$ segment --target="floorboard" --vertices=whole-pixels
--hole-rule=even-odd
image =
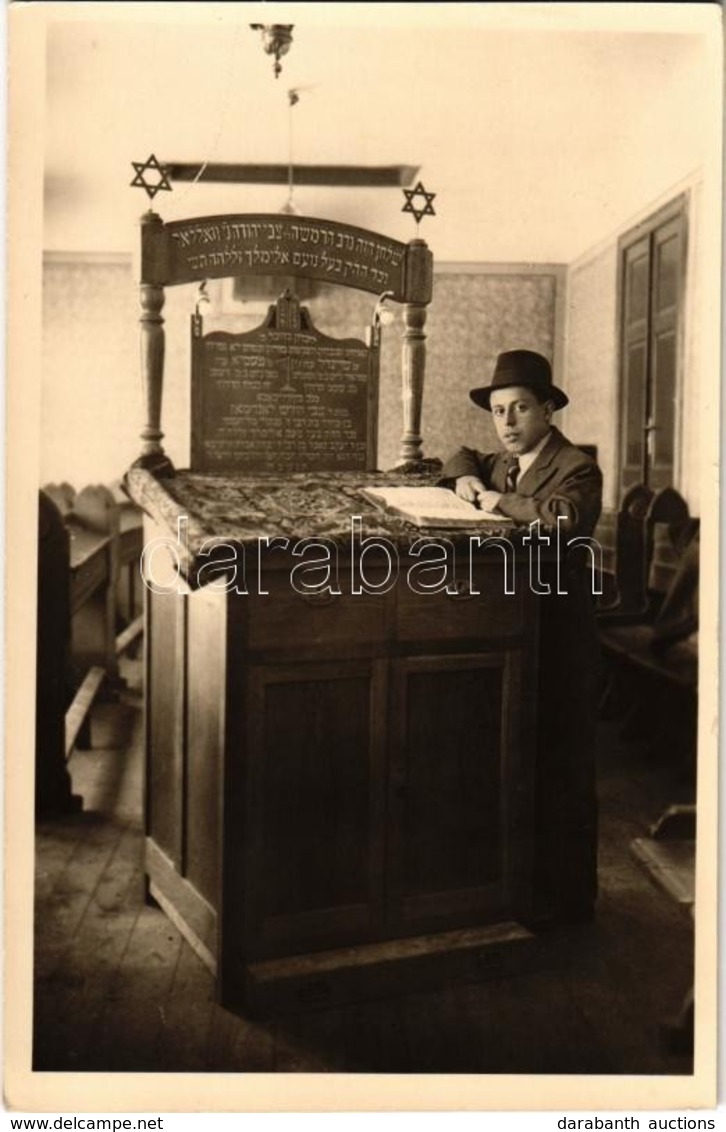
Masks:
[[[278,1072],[300,1073],[307,1072],[344,1072],[346,1068],[346,1044],[345,1040],[347,1009],[335,1009],[293,1016],[278,1023],[275,1028],[275,1052],[274,1069]]]
[[[207,1065],[209,1071],[250,1072],[270,1072],[274,1070],[275,1045],[274,1029],[271,1024],[245,1018],[215,1005],[207,1045]]]
[[[679,1074],[691,1072],[691,1058],[666,1052],[660,1041],[659,1022],[678,1008],[692,977],[693,938],[690,920],[640,869],[629,853],[630,840],[643,834],[668,804],[692,799],[693,786],[679,767],[652,760],[635,745],[621,742],[614,722],[600,725],[601,893],[594,923],[555,930],[537,937],[531,969],[508,978],[463,984],[330,1010],[315,1010],[276,1020],[247,1018],[221,1008],[214,1000],[213,977],[161,911],[143,899],[141,804],[143,760],[140,661],[122,661],[127,683],[119,699],[94,705],[91,751],[76,751],[69,765],[75,791],[84,795],[84,811],[37,826],[34,1039],[34,1067],[46,1070],[263,1073],[497,1073]]]
[[[214,1006],[213,976],[191,948],[183,944],[180,948],[177,962],[163,1007],[161,1039],[157,1050],[156,1065],[158,1070],[174,1071],[178,1065],[184,1065],[187,1071],[205,1072],[208,1068],[207,1045]]]
[[[110,986],[95,1025],[91,1068],[108,1068],[111,1064],[116,1071],[142,1071],[149,1065],[158,1066],[164,1041],[166,1001],[176,969],[182,944],[181,935],[154,909],[143,905],[130,932],[125,950]]]

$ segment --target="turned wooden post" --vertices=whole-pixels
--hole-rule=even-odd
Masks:
[[[401,442],[400,461],[405,464],[414,461],[419,461],[423,458],[421,428],[421,423],[426,353],[424,328],[428,309],[424,304],[407,303],[404,307],[404,330],[402,338],[402,379],[403,433]]]
[[[142,284],[140,290],[140,299],[142,311],[140,316],[142,383],[145,411],[145,424],[141,433],[142,447],[140,461],[145,467],[161,461],[165,456],[161,442],[163,435],[160,425],[163,384],[165,337],[161,312],[165,299],[164,288],[158,285]]]
[[[402,386],[403,432],[401,442],[399,471],[414,472],[434,470],[442,465],[438,459],[423,459],[421,424],[426,356],[425,327],[428,305],[432,299],[433,281],[433,257],[425,242],[418,237],[406,244],[404,284],[402,293],[404,330],[402,337]]]
[[[147,212],[142,219],[142,279],[140,287],[140,311],[142,385],[146,417],[141,434],[142,445],[141,454],[135,465],[151,469],[158,475],[174,475],[174,469],[164,451],[162,444],[161,416],[165,347],[164,320],[161,313],[165,299],[164,287],[160,282],[150,282],[149,260],[154,261],[148,250],[153,248],[153,239],[160,228],[163,232],[163,225],[159,217],[153,212]]]

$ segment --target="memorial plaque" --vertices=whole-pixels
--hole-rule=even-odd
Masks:
[[[252,214],[173,222],[163,227],[168,239],[166,273],[168,282],[238,275],[275,274],[299,276],[350,286],[378,294],[388,290],[398,298],[403,297],[407,247],[399,241],[349,225],[296,216]]]
[[[201,318],[192,321],[192,471],[269,472],[372,470],[376,463],[378,350],[357,339],[334,340],[316,331],[307,312],[293,296],[284,295],[270,309],[265,323],[253,331],[237,334],[222,331],[203,334]]]

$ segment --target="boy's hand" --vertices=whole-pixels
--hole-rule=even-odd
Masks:
[[[486,494],[487,490],[482,482],[478,477],[472,475],[468,475],[457,478],[455,482],[455,493],[467,502],[472,503],[478,506],[480,497]]]
[[[455,483],[456,494],[466,501],[485,511],[494,511],[501,497],[500,493],[486,488],[480,479],[475,476],[464,476],[458,478]]]

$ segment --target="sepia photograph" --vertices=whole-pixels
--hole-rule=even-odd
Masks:
[[[9,4],[8,313],[6,596],[6,1104],[37,1111],[584,1110],[705,1108],[716,1105],[717,941],[722,15],[719,4],[58,3]]]

